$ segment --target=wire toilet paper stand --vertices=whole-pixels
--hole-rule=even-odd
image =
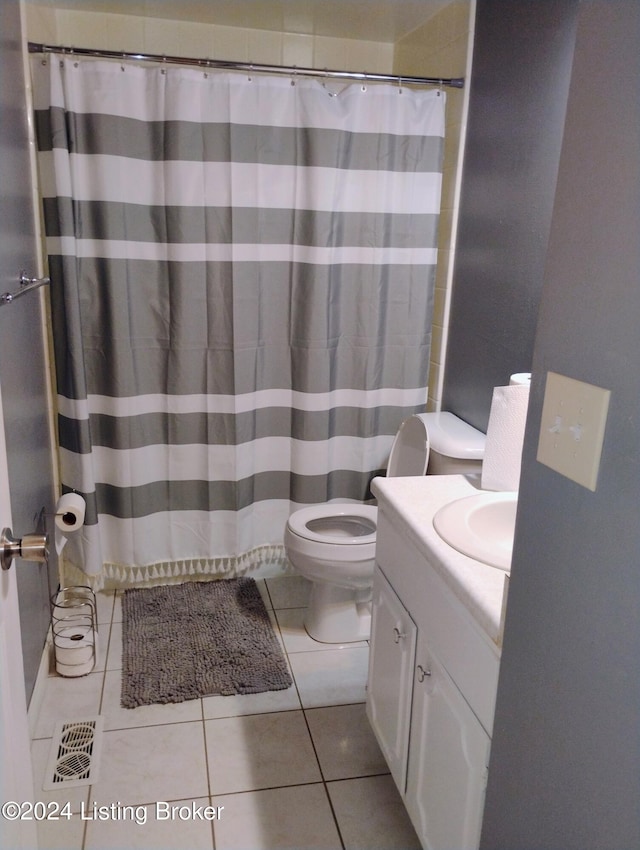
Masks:
[[[96,596],[90,587],[78,585],[60,588],[51,598],[51,614],[55,669],[58,674],[65,677],[76,677],[89,674],[94,670],[97,659],[97,645],[98,633]]]

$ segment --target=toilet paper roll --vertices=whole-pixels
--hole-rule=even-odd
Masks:
[[[85,675],[93,670],[95,660],[95,649],[94,642],[97,637],[92,628],[84,626],[77,626],[71,625],[58,631],[54,634],[56,670],[60,675],[68,677]]]
[[[531,382],[531,373],[515,373],[510,376],[509,386],[514,386],[514,385],[518,386],[521,385],[529,387]]]
[[[68,535],[77,531],[83,526],[86,509],[86,503],[84,499],[80,494],[74,493],[69,493],[62,496],[58,501],[56,506],[55,525],[55,538],[56,550],[59,555],[66,544]]]
[[[95,666],[93,659],[77,664],[67,664],[60,662],[56,662],[56,672],[61,676],[69,678],[74,677],[84,676],[92,672]]]
[[[529,384],[519,384],[494,388],[486,439],[486,443],[481,476],[481,487],[488,490],[505,491],[517,491],[519,487],[521,460],[529,396]]]

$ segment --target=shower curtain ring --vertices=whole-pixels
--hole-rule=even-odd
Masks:
[[[330,97],[336,97],[337,93],[332,91],[328,88],[327,83],[329,79],[329,68],[324,69],[325,74],[325,78],[322,83],[323,86]]]

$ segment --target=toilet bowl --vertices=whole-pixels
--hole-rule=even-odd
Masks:
[[[284,545],[289,559],[298,572],[312,582],[310,603],[305,616],[305,629],[315,640],[331,643],[345,643],[366,639],[370,631],[371,609],[370,604],[375,558],[377,507],[358,503],[345,505],[327,504],[304,508],[291,515],[285,529]]]
[[[302,508],[292,513],[285,527],[284,544],[288,559],[297,572],[312,582],[311,596],[304,623],[308,634],[316,640],[328,643],[347,643],[367,639],[370,633],[371,613],[371,592],[373,580],[377,523],[377,508],[371,505],[355,503],[330,503]],[[435,467],[437,474],[452,472],[480,472],[484,445],[484,435],[450,413],[413,414],[403,421],[394,440],[389,458],[387,476],[396,477],[426,474],[428,464]]]

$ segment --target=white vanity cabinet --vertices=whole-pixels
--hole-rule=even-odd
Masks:
[[[368,716],[424,850],[472,850],[479,845],[500,653],[430,564],[428,558],[380,512],[379,516],[367,703]]]

